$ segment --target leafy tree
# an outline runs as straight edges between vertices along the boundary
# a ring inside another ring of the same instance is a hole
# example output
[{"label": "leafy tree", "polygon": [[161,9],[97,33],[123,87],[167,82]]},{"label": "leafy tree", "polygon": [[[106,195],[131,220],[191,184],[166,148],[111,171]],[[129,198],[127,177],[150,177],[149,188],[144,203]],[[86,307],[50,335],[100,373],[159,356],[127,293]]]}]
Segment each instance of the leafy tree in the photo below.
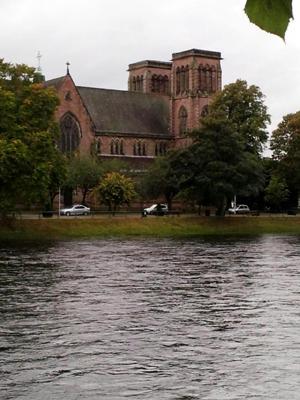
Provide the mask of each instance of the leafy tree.
[{"label": "leafy tree", "polygon": [[225,88],[217,94],[209,107],[209,114],[212,119],[223,119],[229,121],[233,130],[238,134],[243,142],[244,149],[255,154],[261,154],[264,144],[268,139],[267,125],[270,121],[270,117],[267,112],[267,108],[264,102],[264,96],[258,87],[254,85],[248,86],[247,82],[243,80],[239,80],[223,87]]},{"label": "leafy tree", "polygon": [[234,124],[227,120],[208,117],[202,121],[202,126],[198,131],[194,133],[195,141],[191,147],[182,151],[179,157],[183,173],[180,180],[181,188],[188,191],[199,204],[212,204],[216,206],[217,210],[217,215],[224,216],[226,207],[235,194],[246,196],[252,194],[256,194],[262,189],[264,180],[262,162],[258,155],[246,150],[243,137],[236,130]]},{"label": "leafy tree", "polygon": [[160,157],[156,159],[146,172],[142,178],[140,182],[140,186],[139,190],[144,197],[149,198],[157,198],[164,195],[170,211],[172,208],[172,202],[173,198],[177,195],[180,189],[179,186],[178,177],[176,171],[173,167],[173,159],[176,160],[177,156],[175,152],[170,152],[164,157]]},{"label": "leafy tree", "polygon": [[[48,198],[50,187],[54,184],[51,180],[55,175],[55,171],[62,166],[58,161],[58,151],[55,140],[59,131],[54,119],[54,114],[58,101],[55,91],[40,84],[40,75],[36,73],[34,69],[24,65],[13,65],[0,60],[0,152],[2,156],[0,160],[1,177],[0,196],[0,208],[3,212],[8,209],[13,209],[17,203],[45,202]],[[15,153],[12,160],[11,149],[15,148]],[[5,167],[9,164],[10,168]]]},{"label": "leafy tree", "polygon": [[65,182],[65,186],[73,188],[80,188],[82,195],[82,203],[85,204],[88,193],[94,189],[99,182],[101,177],[103,173],[103,168],[97,160],[96,158],[87,156],[85,157],[75,157],[69,160],[67,171],[67,178]]},{"label": "leafy tree", "polygon": [[246,0],[245,11],[249,18],[251,22],[252,22],[262,29],[268,32],[279,36],[284,39],[285,35],[289,22],[293,17],[292,4],[292,0]]},{"label": "leafy tree", "polygon": [[201,119],[201,127],[192,133],[193,143],[190,147],[179,151],[171,164],[171,168],[176,176],[181,191],[190,196],[200,204],[212,204],[216,206],[218,215],[224,215],[227,204],[235,194],[244,196],[255,195],[263,188],[264,176],[261,155],[264,143],[267,139],[266,125],[270,119],[263,101],[264,96],[257,86],[248,86],[245,81],[239,80],[235,83],[225,86],[223,91],[216,95],[209,107],[209,114]]},{"label": "leafy tree", "polygon": [[99,185],[95,190],[99,195],[103,203],[107,205],[114,215],[118,208],[124,204],[129,205],[130,201],[136,196],[133,180],[117,172],[110,172],[104,177]]},{"label": "leafy tree", "polygon": [[287,201],[287,200],[289,196],[289,191],[285,179],[275,175],[273,175],[268,185],[265,190],[265,201],[273,207],[279,210],[282,204]]},{"label": "leafy tree", "polygon": [[277,162],[279,173],[285,177],[291,192],[293,191],[300,192],[300,112],[289,114],[283,117],[283,119],[272,133],[270,147],[273,152],[273,160]]}]

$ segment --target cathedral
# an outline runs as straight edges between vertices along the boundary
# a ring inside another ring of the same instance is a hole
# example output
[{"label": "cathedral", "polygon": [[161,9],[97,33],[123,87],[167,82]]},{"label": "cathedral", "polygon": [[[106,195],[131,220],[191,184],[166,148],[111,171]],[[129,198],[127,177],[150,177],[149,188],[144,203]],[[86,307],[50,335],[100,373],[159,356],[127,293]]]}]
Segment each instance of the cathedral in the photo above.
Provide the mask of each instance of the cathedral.
[{"label": "cathedral", "polygon": [[221,58],[221,53],[218,52],[196,49],[173,53],[171,62],[149,60],[139,61],[129,65],[128,91],[77,86],[74,82],[68,70],[65,76],[44,82],[48,86],[53,86],[57,91],[60,101],[56,113],[56,117],[60,127],[60,148],[63,153],[95,154],[102,159],[119,158],[128,162],[135,168],[146,168],[155,157],[165,154],[169,148],[186,146],[189,142],[187,132],[198,127],[200,117],[206,113],[209,101],[214,93],[220,90],[222,85]]}]

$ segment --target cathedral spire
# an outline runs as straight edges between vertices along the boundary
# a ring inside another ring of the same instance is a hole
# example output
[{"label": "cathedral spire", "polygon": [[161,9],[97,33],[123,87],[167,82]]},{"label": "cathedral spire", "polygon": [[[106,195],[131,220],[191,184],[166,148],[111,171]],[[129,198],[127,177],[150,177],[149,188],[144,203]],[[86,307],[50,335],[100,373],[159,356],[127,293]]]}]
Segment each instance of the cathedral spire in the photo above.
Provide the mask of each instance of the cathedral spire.
[{"label": "cathedral spire", "polygon": [[70,75],[69,69],[70,63],[68,62],[66,62],[67,68],[67,75]]}]

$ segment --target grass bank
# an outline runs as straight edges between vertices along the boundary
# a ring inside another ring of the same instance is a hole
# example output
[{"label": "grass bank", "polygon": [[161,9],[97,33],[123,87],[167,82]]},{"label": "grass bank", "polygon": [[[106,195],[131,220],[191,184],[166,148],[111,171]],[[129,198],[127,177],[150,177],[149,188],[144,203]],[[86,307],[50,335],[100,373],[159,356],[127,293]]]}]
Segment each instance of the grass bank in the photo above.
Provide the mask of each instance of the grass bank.
[{"label": "grass bank", "polygon": [[9,224],[2,224],[0,227],[0,241],[30,241],[57,240],[77,238],[137,237],[192,237],[214,235],[235,235],[280,234],[300,234],[300,217],[294,216],[241,217],[237,216],[224,218],[212,217],[185,216],[151,217],[144,218],[130,217],[80,218],[40,219],[15,220]]}]

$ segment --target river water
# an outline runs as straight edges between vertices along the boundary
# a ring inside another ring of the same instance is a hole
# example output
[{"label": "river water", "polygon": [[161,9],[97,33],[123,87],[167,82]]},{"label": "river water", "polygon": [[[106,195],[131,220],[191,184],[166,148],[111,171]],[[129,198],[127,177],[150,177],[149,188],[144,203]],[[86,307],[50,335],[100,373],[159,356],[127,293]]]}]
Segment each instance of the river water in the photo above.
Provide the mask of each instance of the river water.
[{"label": "river water", "polygon": [[253,238],[178,241],[165,239],[68,241],[49,245],[22,248],[0,247],[0,399],[59,400],[93,399],[118,400],[124,399],[147,400],[204,400],[245,399],[300,400],[300,237],[267,235]]}]

